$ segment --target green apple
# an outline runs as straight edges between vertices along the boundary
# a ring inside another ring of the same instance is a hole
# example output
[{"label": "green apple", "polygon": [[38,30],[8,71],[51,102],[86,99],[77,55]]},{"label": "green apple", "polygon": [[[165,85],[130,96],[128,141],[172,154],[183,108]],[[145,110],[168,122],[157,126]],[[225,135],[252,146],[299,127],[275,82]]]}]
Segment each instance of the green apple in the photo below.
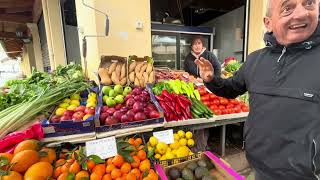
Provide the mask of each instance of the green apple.
[{"label": "green apple", "polygon": [[109,86],[104,86],[102,89],[103,94],[105,95],[109,95],[109,92],[112,88]]},{"label": "green apple", "polygon": [[109,97],[106,99],[106,103],[108,107],[114,107],[116,104],[116,102],[113,97]]},{"label": "green apple", "polygon": [[114,91],[117,92],[115,93],[119,95],[123,93],[123,87],[120,85],[115,85],[114,87]]},{"label": "green apple", "polygon": [[112,88],[109,92],[109,97],[115,97],[116,95],[116,93]]},{"label": "green apple", "polygon": [[125,88],[123,94],[125,96],[129,94],[130,92],[131,94],[132,88],[128,86],[126,87]]},{"label": "green apple", "polygon": [[122,104],[124,101],[124,96],[122,95],[118,95],[113,99],[117,102],[115,103]]},{"label": "green apple", "polygon": [[105,95],[103,97],[103,102],[107,102],[106,101],[108,97],[109,96]]}]

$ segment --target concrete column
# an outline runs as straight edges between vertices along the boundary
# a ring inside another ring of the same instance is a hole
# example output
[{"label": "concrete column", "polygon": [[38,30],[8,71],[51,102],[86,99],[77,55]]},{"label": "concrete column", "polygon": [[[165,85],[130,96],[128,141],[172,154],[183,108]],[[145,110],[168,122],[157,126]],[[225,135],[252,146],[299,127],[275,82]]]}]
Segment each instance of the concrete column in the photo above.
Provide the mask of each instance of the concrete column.
[{"label": "concrete column", "polygon": [[35,68],[39,71],[43,72],[44,71],[44,67],[43,63],[41,47],[39,33],[37,24],[33,23],[28,23],[27,25],[31,32],[32,38],[33,48],[34,54]]}]

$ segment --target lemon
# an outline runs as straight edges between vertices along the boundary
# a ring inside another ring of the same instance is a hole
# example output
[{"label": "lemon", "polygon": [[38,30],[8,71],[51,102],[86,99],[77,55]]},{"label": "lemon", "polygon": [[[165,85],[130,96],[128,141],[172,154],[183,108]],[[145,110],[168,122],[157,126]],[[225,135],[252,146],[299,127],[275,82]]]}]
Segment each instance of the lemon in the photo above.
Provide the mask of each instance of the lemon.
[{"label": "lemon", "polygon": [[184,138],[185,136],[185,132],[183,130],[179,130],[178,133],[178,134],[180,138]]},{"label": "lemon", "polygon": [[71,101],[69,98],[67,98],[63,100],[63,103],[65,103],[69,104]]},{"label": "lemon", "polygon": [[187,144],[189,147],[193,147],[195,144],[194,140],[193,139],[189,139],[187,142]]},{"label": "lemon", "polygon": [[188,156],[190,151],[188,147],[184,146],[181,146],[177,151],[176,153],[178,158],[180,158]]},{"label": "lemon", "polygon": [[71,100],[70,105],[80,106],[80,101],[78,100]]},{"label": "lemon", "polygon": [[159,154],[164,155],[165,154],[168,147],[167,144],[166,144],[162,142],[158,143],[156,146],[156,150],[158,150]]},{"label": "lemon", "polygon": [[55,112],[56,115],[59,116],[63,116],[63,115],[66,110],[65,108],[58,108]]},{"label": "lemon", "polygon": [[184,138],[179,140],[179,144],[182,146],[186,146],[187,144],[187,140]]},{"label": "lemon", "polygon": [[156,154],[154,157],[157,159],[160,159],[161,157],[161,155],[160,154]]},{"label": "lemon", "polygon": [[95,103],[90,102],[86,104],[86,107],[91,107],[95,108],[96,107],[96,103]]},{"label": "lemon", "polygon": [[75,111],[75,109],[79,106],[73,105],[71,105],[67,107],[67,110],[71,111]]},{"label": "lemon", "polygon": [[90,98],[94,98],[94,100],[97,96],[96,93],[91,92],[90,94],[89,92],[88,99]]},{"label": "lemon", "polygon": [[72,100],[80,100],[80,94],[74,94],[69,98]]},{"label": "lemon", "polygon": [[188,133],[187,131],[185,135],[187,139],[191,139],[193,136],[192,132],[188,131]]},{"label": "lemon", "polygon": [[67,109],[66,108],[70,105],[68,103],[62,103],[58,106],[61,108]]},{"label": "lemon", "polygon": [[174,143],[170,144],[170,148],[174,150],[179,148],[180,147],[180,143],[178,141],[174,141]]},{"label": "lemon", "polygon": [[169,146],[166,151],[167,152],[171,152],[172,150]]},{"label": "lemon", "polygon": [[150,146],[147,146],[148,150],[148,152],[154,151],[154,148]]},{"label": "lemon", "polygon": [[167,152],[166,155],[165,153],[166,159],[172,159],[176,156],[171,152]]},{"label": "lemon", "polygon": [[94,98],[89,98],[88,100],[87,98],[87,103],[93,102],[92,103],[96,104],[96,99]]},{"label": "lemon", "polygon": [[155,147],[158,143],[158,139],[155,137],[153,136],[149,138],[149,142],[152,147]]},{"label": "lemon", "polygon": [[174,154],[175,158],[177,153],[177,152],[176,148],[175,150],[172,150],[171,153]]},{"label": "lemon", "polygon": [[166,155],[164,155],[160,158],[161,162],[163,160],[167,160]]},{"label": "lemon", "polygon": [[180,141],[179,140],[180,138],[178,134],[175,133],[174,136],[174,140]]}]

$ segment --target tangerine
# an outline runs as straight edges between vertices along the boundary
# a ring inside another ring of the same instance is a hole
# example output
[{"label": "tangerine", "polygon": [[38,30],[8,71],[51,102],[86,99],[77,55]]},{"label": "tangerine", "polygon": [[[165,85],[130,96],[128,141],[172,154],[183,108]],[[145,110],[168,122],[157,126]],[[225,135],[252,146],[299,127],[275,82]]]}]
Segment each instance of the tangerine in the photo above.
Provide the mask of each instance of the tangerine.
[{"label": "tangerine", "polygon": [[124,174],[126,174],[130,172],[131,170],[131,165],[129,163],[125,162],[121,167],[121,172]]},{"label": "tangerine", "polygon": [[142,139],[140,138],[136,138],[138,139],[135,139],[134,145],[136,146],[140,146],[142,143]]},{"label": "tangerine", "polygon": [[106,168],[105,164],[98,164],[93,168],[92,172],[96,173],[101,175],[101,179],[102,177],[106,172]]},{"label": "tangerine", "polygon": [[55,168],[54,173],[53,177],[54,175],[54,178],[57,178],[62,174],[61,167],[60,165],[59,167]]},{"label": "tangerine", "polygon": [[40,149],[39,142],[40,141],[31,139],[29,140],[25,140],[19,143],[16,147],[14,151],[14,154],[16,154],[22,151],[27,150],[31,150],[38,151]]},{"label": "tangerine", "polygon": [[131,145],[135,145],[135,141],[134,138],[129,138],[128,143]]},{"label": "tangerine", "polygon": [[137,175],[134,173],[130,172],[126,177],[126,180],[136,180],[137,179]]},{"label": "tangerine", "polygon": [[108,164],[110,165],[107,165],[106,169],[106,173],[111,173],[113,169],[117,168],[112,164]]},{"label": "tangerine", "polygon": [[87,166],[88,170],[92,170],[95,166],[95,162],[91,160],[88,160],[87,162]]},{"label": "tangerine", "polygon": [[64,159],[60,159],[55,162],[55,167],[63,166],[66,162],[66,160]]},{"label": "tangerine", "polygon": [[83,171],[78,172],[75,177],[75,180],[80,180],[85,178],[89,178],[89,173],[88,172],[83,170]]},{"label": "tangerine", "polygon": [[141,174],[140,170],[136,168],[132,169],[130,173],[131,173],[135,174],[137,179],[139,179]]},{"label": "tangerine", "polygon": [[90,176],[90,180],[101,180],[102,179],[102,175],[99,173],[93,172]]},{"label": "tangerine", "polygon": [[112,180],[111,175],[112,174],[105,174],[102,179],[103,180]]},{"label": "tangerine", "polygon": [[110,158],[106,161],[107,165],[112,164],[113,158]]},{"label": "tangerine", "polygon": [[122,173],[121,174],[121,170],[115,168],[115,169],[112,170],[111,175],[112,179],[116,179],[121,177]]},{"label": "tangerine", "polygon": [[134,161],[134,162],[131,163],[131,167],[136,168],[138,168],[140,164],[140,160],[138,156],[134,156],[132,157]]},{"label": "tangerine", "polygon": [[143,150],[139,150],[137,154],[137,155],[141,161],[145,160],[147,157],[147,155],[145,151]]},{"label": "tangerine", "polygon": [[120,168],[124,162],[124,158],[120,155],[116,155],[113,159],[112,162],[116,167]]},{"label": "tangerine", "polygon": [[142,172],[149,171],[151,167],[150,161],[149,160],[145,160],[141,162],[139,166],[140,171]]},{"label": "tangerine", "polygon": [[66,180],[68,176],[68,172],[64,172],[56,179],[59,180]]},{"label": "tangerine", "polygon": [[69,168],[69,172],[76,174],[79,172],[80,172],[81,168],[80,164],[76,161],[74,161]]},{"label": "tangerine", "polygon": [[40,161],[45,162],[49,162],[51,164],[55,161],[57,156],[56,155],[56,151],[54,149],[48,148],[43,148],[40,152],[40,153],[43,152],[47,154],[45,156],[41,156],[40,154]]}]

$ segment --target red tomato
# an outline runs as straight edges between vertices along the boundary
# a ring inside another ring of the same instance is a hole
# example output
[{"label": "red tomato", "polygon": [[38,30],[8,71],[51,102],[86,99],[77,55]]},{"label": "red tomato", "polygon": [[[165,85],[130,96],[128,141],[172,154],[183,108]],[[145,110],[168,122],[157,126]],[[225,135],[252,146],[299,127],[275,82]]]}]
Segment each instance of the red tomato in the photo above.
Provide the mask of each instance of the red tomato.
[{"label": "red tomato", "polygon": [[215,111],[214,109],[214,114],[217,115],[221,115],[222,114],[221,110],[217,109]]},{"label": "red tomato", "polygon": [[209,107],[211,103],[208,101],[203,101],[203,104]]},{"label": "red tomato", "polygon": [[214,94],[210,94],[210,100],[213,100],[217,98],[218,97]]},{"label": "red tomato", "polygon": [[234,105],[240,104],[239,103],[237,100],[233,99],[232,98],[229,102]]},{"label": "red tomato", "polygon": [[243,112],[249,112],[249,107],[245,106],[243,106],[242,109]]},{"label": "red tomato", "polygon": [[234,105],[230,103],[225,107],[228,109],[234,108]]},{"label": "red tomato", "polygon": [[212,104],[219,105],[220,105],[220,101],[217,99],[216,99],[212,101]]},{"label": "red tomato", "polygon": [[241,111],[241,107],[237,106],[233,108],[235,112],[236,113],[240,113]]},{"label": "red tomato", "polygon": [[229,101],[227,100],[229,99],[223,98],[221,99],[220,100],[220,104],[225,105],[227,105]]},{"label": "red tomato", "polygon": [[228,113],[226,109],[222,109],[224,110],[221,110],[222,114],[228,114]]},{"label": "red tomato", "polygon": [[205,91],[207,90],[203,88],[199,88],[199,92],[201,96],[205,95],[207,92]]},{"label": "red tomato", "polygon": [[224,105],[220,105],[218,106],[220,110],[224,110],[225,108],[225,106]]},{"label": "red tomato", "polygon": [[235,113],[235,109],[234,108],[230,108],[229,110],[229,114],[234,114]]},{"label": "red tomato", "polygon": [[213,104],[211,105],[210,106],[211,111],[212,110],[219,109],[219,107],[217,105]]}]

